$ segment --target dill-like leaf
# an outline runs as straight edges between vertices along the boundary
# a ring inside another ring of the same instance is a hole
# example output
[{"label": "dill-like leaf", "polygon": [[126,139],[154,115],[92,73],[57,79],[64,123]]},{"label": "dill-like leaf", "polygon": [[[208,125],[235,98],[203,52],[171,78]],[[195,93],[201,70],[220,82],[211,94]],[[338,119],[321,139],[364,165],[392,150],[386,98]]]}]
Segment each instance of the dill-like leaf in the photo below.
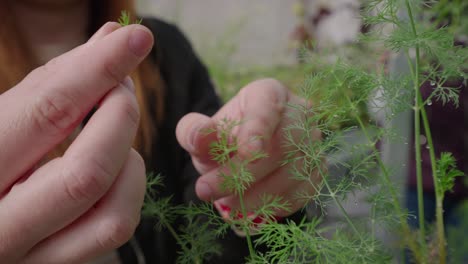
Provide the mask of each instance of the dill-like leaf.
[{"label": "dill-like leaf", "polygon": [[133,22],[133,23],[131,22],[131,18],[129,12],[125,10],[123,10],[122,12],[121,10],[121,15],[118,20],[118,23],[122,26],[127,26],[131,24],[137,24],[141,24],[142,20],[143,19],[138,19]]}]

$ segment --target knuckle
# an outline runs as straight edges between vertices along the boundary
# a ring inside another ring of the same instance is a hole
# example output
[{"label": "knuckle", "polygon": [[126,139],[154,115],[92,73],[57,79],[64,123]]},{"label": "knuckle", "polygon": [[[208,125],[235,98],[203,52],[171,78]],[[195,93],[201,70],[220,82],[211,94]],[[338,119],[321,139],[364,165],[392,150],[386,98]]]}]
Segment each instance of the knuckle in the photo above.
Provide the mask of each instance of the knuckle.
[{"label": "knuckle", "polygon": [[133,149],[131,149],[128,161],[133,164],[128,167],[133,169],[126,174],[129,174],[123,177],[131,177],[133,184],[133,189],[137,198],[139,202],[132,212],[137,215],[140,216],[141,207],[143,203],[146,189],[147,178],[146,177],[146,170],[145,163],[143,159],[140,154]]},{"label": "knuckle", "polygon": [[119,108],[119,112],[117,114],[123,118],[123,120],[128,120],[133,127],[137,127],[139,125],[140,117],[140,113],[139,108],[136,102],[135,101],[128,98],[124,99],[126,100],[122,100]]},{"label": "knuckle", "polygon": [[37,83],[37,80],[44,80],[51,76],[58,74],[56,73],[62,68],[60,67],[61,59],[58,57],[50,60],[50,61],[43,65],[32,70],[24,79],[25,80],[34,81],[32,82]]},{"label": "knuckle", "polygon": [[113,174],[103,163],[96,160],[84,163],[78,161],[73,164],[84,164],[82,165],[78,165],[74,168],[67,168],[65,172],[62,175],[66,193],[69,200],[78,203],[95,200],[95,199],[100,197],[105,193],[112,183]]},{"label": "knuckle", "polygon": [[63,93],[57,92],[52,93],[44,93],[38,97],[37,102],[32,110],[32,117],[40,130],[49,133],[63,133],[71,128],[79,121],[81,114],[79,109],[70,97]]},{"label": "knuckle", "polygon": [[115,84],[119,84],[122,80],[126,75],[121,66],[120,68],[117,63],[113,62],[108,62],[104,64],[103,68],[102,73],[105,77],[107,79]]},{"label": "knuckle", "polygon": [[275,79],[269,78],[271,79],[263,79],[256,81],[245,87],[240,91],[240,103],[242,108],[248,107],[249,101],[258,99],[261,95],[261,100],[268,103],[270,107],[269,110],[274,111],[280,114],[284,112],[286,105],[289,101],[290,93],[289,91],[282,83]]},{"label": "knuckle", "polygon": [[251,128],[248,134],[251,136],[257,136],[265,134],[265,128],[267,128],[271,127],[271,118],[265,115],[258,115],[255,119],[255,125],[251,127]]},{"label": "knuckle", "polygon": [[262,79],[258,81],[258,85],[263,89],[266,96],[270,96],[268,97],[275,103],[285,102],[287,98],[287,95],[288,91],[284,85],[279,81],[275,79],[271,78],[265,78],[267,79]]},{"label": "knuckle", "polygon": [[34,76],[40,76],[43,78],[48,75],[53,75],[57,73],[61,67],[60,66],[60,59],[58,58],[54,58],[50,60],[45,64],[40,67],[37,68],[30,73]]},{"label": "knuckle", "polygon": [[268,79],[264,81],[267,83],[266,88],[267,89],[269,90],[265,93],[270,97],[270,102],[276,106],[282,111],[284,109],[285,105],[288,101],[289,95],[289,91],[283,85],[283,84],[276,80],[272,79]]},{"label": "knuckle", "polygon": [[60,67],[60,59],[57,57],[50,60],[45,64],[43,66],[43,71],[50,73],[55,73]]},{"label": "knuckle", "polygon": [[244,144],[240,144],[239,150],[245,148],[250,151],[251,147],[255,147],[258,142],[264,142],[265,140],[269,140],[272,135],[264,128],[269,127],[271,122],[264,116],[258,116],[252,124],[245,127],[240,135],[239,141]]},{"label": "knuckle", "polygon": [[103,249],[109,249],[116,248],[122,245],[126,242],[131,239],[135,231],[140,219],[139,215],[134,217],[118,216],[109,216],[107,220],[103,226],[103,230],[99,234],[101,235],[96,238],[99,246]]},{"label": "knuckle", "polygon": [[263,78],[265,79],[261,79],[260,82],[263,82],[265,85],[266,86],[270,87],[274,89],[284,89],[284,85],[279,81],[273,78]]}]

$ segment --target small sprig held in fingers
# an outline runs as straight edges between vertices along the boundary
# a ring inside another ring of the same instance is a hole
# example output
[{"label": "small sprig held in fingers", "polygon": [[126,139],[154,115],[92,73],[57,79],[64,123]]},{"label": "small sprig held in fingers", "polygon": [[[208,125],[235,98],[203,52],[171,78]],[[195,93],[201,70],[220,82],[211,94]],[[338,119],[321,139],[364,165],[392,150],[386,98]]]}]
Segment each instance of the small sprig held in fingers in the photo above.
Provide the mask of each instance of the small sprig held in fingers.
[{"label": "small sprig held in fingers", "polygon": [[131,24],[140,24],[142,23],[142,19],[138,19],[136,20],[132,23],[130,19],[130,15],[128,11],[124,10],[123,10],[119,19],[118,18],[118,23],[122,26],[127,26]]}]

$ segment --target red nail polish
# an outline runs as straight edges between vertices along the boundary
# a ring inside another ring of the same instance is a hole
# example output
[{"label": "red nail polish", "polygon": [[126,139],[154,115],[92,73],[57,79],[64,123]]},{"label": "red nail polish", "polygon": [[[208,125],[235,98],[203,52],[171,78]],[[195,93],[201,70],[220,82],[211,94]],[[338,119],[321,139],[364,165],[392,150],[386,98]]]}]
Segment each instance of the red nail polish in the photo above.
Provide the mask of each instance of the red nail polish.
[{"label": "red nail polish", "polygon": [[228,214],[231,212],[231,208],[228,206],[217,201],[215,201],[214,204],[215,206],[218,210],[219,211],[223,213]]},{"label": "red nail polish", "polygon": [[260,216],[258,216],[252,220],[253,223],[258,225],[259,224],[263,222],[264,220],[264,218]]},{"label": "red nail polish", "polygon": [[227,212],[230,213],[231,212],[231,208],[225,205],[221,204],[220,203],[220,207],[223,212]]}]

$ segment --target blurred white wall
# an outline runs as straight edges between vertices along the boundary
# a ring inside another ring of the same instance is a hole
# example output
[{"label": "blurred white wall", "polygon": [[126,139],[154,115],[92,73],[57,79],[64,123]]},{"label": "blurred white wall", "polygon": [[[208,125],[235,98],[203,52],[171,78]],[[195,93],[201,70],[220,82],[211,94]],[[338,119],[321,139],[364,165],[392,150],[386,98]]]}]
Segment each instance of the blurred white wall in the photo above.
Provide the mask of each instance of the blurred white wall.
[{"label": "blurred white wall", "polygon": [[[191,41],[197,51],[205,58],[215,56],[218,60],[225,57],[228,62],[234,65],[267,65],[295,63],[295,53],[291,48],[290,35],[298,23],[298,19],[293,12],[293,5],[300,1],[305,3],[307,16],[312,16],[322,8],[329,9],[333,14],[324,18],[314,30],[314,34],[319,46],[326,47],[348,43],[352,41],[360,30],[360,22],[358,18],[359,0],[217,0],[138,0],[139,14],[155,16],[178,25]],[[234,48],[234,52],[229,51]]]},{"label": "blurred white wall", "polygon": [[259,0],[253,1],[243,0],[139,0],[139,13],[145,15],[153,15],[178,25],[189,38],[197,51],[205,56],[211,53],[226,52],[222,50],[211,50],[216,43],[225,42],[234,43],[236,50],[231,61],[236,65],[260,65],[294,63],[294,53],[288,50],[289,43],[288,38],[296,23],[296,19],[292,11],[292,5],[295,1],[275,0]]}]

